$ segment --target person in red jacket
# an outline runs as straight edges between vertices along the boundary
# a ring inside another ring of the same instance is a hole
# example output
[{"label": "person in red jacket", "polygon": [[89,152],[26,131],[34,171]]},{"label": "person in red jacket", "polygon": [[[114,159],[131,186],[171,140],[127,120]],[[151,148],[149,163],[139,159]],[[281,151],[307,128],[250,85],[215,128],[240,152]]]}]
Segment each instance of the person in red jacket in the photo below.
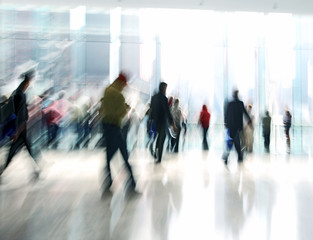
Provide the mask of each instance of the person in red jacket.
[{"label": "person in red jacket", "polygon": [[210,113],[209,113],[206,105],[203,105],[200,113],[199,122],[202,128],[203,132],[203,143],[202,141],[203,148],[204,150],[208,150],[209,148],[207,140],[207,133],[209,128],[210,122]]}]

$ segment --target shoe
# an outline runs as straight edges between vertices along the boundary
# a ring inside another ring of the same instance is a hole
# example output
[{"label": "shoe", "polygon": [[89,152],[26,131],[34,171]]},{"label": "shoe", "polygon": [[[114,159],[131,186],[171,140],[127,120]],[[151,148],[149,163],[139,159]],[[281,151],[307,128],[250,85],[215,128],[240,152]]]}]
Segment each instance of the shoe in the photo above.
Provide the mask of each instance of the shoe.
[{"label": "shoe", "polygon": [[131,188],[135,189],[136,188],[136,184],[133,178],[131,176],[127,181],[125,185],[125,188]]},{"label": "shoe", "polygon": [[125,200],[130,200],[141,196],[143,194],[134,189],[128,189],[130,190],[126,190],[125,193],[124,198],[125,196]]},{"label": "shoe", "polygon": [[103,182],[101,188],[102,188],[102,192],[104,192],[109,191],[109,190],[112,185],[112,179],[110,177],[106,177]]},{"label": "shoe", "polygon": [[111,191],[108,190],[110,189],[103,191],[102,191],[101,195],[101,199],[104,200],[112,197],[113,195]]},{"label": "shoe", "polygon": [[41,170],[36,170],[33,172],[33,176],[35,180],[39,179],[41,172]]},{"label": "shoe", "polygon": [[151,150],[151,153],[152,157],[156,159],[157,157],[156,152],[152,152]]},{"label": "shoe", "polygon": [[130,178],[128,181],[127,179],[127,181],[124,188],[126,193],[128,193],[134,191],[136,187],[136,184],[134,180]]},{"label": "shoe", "polygon": [[125,193],[125,196],[128,198],[134,198],[139,197],[143,194],[142,193],[134,189],[131,190]]},{"label": "shoe", "polygon": [[133,180],[129,179],[126,184],[125,187],[125,197],[127,198],[139,196],[142,194],[136,190],[136,184]]},{"label": "shoe", "polygon": [[222,159],[225,165],[229,164],[228,163],[228,158],[224,155],[223,154]]},{"label": "shoe", "polygon": [[152,149],[152,147],[150,147],[150,152],[152,156],[152,157],[156,159],[157,157],[157,152]]},{"label": "shoe", "polygon": [[40,170],[36,170],[32,173],[31,177],[31,181],[35,182],[39,180],[41,171]]},{"label": "shoe", "polygon": [[106,178],[103,182],[102,186],[101,187],[101,199],[105,199],[109,197],[112,197],[112,193],[110,192],[110,188],[112,185],[112,180],[108,178]]},{"label": "shoe", "polygon": [[157,157],[157,156],[156,152],[151,151],[151,154],[154,159],[158,158]]}]

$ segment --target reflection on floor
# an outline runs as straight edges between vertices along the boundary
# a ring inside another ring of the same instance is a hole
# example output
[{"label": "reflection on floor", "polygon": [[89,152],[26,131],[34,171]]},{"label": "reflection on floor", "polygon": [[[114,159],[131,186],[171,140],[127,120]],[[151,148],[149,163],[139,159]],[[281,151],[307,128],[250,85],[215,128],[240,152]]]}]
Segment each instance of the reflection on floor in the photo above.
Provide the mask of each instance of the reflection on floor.
[{"label": "reflection on floor", "polygon": [[101,200],[100,188],[101,170],[104,164],[104,152],[87,150],[68,153],[51,151],[43,153],[43,173],[38,181],[30,181],[31,169],[28,156],[25,151],[20,153],[2,177],[0,188],[0,240],[21,240],[68,239],[72,240],[89,239],[97,240],[110,239],[160,240],[173,239],[224,239],[311,239],[313,235],[312,223],[313,219],[313,162],[310,157],[286,155],[248,155],[242,166],[237,165],[235,153],[230,154],[230,165],[226,168],[222,163],[220,153],[196,151],[165,155],[164,160],[160,165],[155,165],[152,158],[147,150],[136,150],[131,156],[130,161],[133,166],[141,195],[125,196],[123,189],[126,176],[119,153],[113,161],[114,182],[111,193]]}]

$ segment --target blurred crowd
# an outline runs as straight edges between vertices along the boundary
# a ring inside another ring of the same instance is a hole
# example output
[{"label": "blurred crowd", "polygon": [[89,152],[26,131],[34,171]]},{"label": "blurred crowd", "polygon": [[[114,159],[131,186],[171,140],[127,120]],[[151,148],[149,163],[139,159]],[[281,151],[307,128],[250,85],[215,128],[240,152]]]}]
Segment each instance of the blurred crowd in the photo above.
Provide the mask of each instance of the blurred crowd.
[{"label": "blurred crowd", "polygon": [[[137,185],[130,165],[128,161],[130,152],[137,147],[138,133],[141,122],[145,121],[146,131],[145,146],[150,152],[156,164],[160,164],[166,148],[166,152],[178,153],[184,146],[188,130],[188,125],[186,113],[183,109],[179,98],[171,96],[167,98],[167,83],[161,82],[158,90],[147,103],[143,103],[138,100],[135,104],[129,104],[126,89],[130,92],[137,92],[128,85],[129,77],[127,73],[121,72],[114,81],[103,89],[103,94],[97,100],[95,96],[84,94],[83,88],[73,93],[65,88],[56,92],[54,88],[47,89],[41,94],[34,96],[30,99],[26,99],[28,87],[32,82],[36,73],[33,69],[21,75],[21,83],[13,92],[0,98],[0,146],[9,146],[8,157],[1,166],[0,175],[5,171],[15,154],[24,146],[25,146],[33,160],[35,177],[40,175],[39,162],[42,150],[63,149],[66,144],[70,150],[77,150],[90,147],[90,142],[95,142],[91,148],[106,148],[106,167],[103,180],[102,187],[104,193],[110,188],[113,180],[111,175],[110,162],[116,152],[120,151],[129,175],[125,188],[133,191]],[[239,89],[233,91],[233,98],[225,102],[224,112],[225,138],[225,149],[222,158],[227,166],[229,153],[234,145],[238,155],[238,162],[242,163],[244,153],[253,153],[255,118],[253,112],[253,107],[251,103],[245,104],[239,98]],[[211,119],[211,114],[208,106],[204,102],[198,116],[198,125],[202,133],[202,147],[205,152],[210,149],[208,137]],[[262,123],[265,151],[270,153],[271,116],[267,110],[262,119]],[[287,152],[290,153],[290,141],[289,130],[292,124],[290,111],[286,109],[283,121],[286,138]]]}]

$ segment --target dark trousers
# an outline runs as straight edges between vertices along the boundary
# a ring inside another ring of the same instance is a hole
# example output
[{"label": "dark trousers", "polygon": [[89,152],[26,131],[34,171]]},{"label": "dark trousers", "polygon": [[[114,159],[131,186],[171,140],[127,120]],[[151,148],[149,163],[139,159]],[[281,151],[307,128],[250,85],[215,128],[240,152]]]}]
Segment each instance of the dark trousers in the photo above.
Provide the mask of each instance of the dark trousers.
[{"label": "dark trousers", "polygon": [[33,159],[36,164],[37,164],[37,162],[32,150],[29,142],[27,138],[27,131],[25,128],[20,134],[16,141],[12,142],[7,159],[3,170],[7,168],[15,154],[20,150],[23,145],[24,144],[30,155]]},{"label": "dark trousers", "polygon": [[127,171],[128,170],[130,177],[130,179],[134,185],[135,181],[133,175],[132,169],[128,161],[129,156],[126,145],[126,141],[123,136],[120,128],[117,126],[109,124],[104,124],[104,134],[106,142],[106,149],[107,163],[106,168],[107,174],[107,178],[112,181],[110,162],[117,150],[120,149]]},{"label": "dark trousers", "polygon": [[269,152],[270,140],[270,133],[266,133],[262,134],[264,135],[264,146],[267,152],[268,150]]},{"label": "dark trousers", "polygon": [[203,129],[203,138],[202,145],[204,150],[208,150],[209,148],[207,140],[207,137],[208,127],[204,128]]},{"label": "dark trousers", "polygon": [[285,132],[286,138],[287,148],[290,149],[290,134],[289,133],[290,127],[285,127]]},{"label": "dark trousers", "polygon": [[160,162],[161,162],[162,158],[164,143],[166,136],[166,125],[164,124],[165,125],[160,125],[156,126],[156,129],[158,134],[157,138],[156,147],[157,161]]},{"label": "dark trousers", "polygon": [[[240,136],[240,131],[237,131],[237,132],[233,138],[233,142],[238,155],[238,162],[242,162],[243,161],[243,157],[241,149]],[[230,152],[231,149],[227,150],[226,150],[223,155],[223,160],[224,158],[225,163],[227,163]]]},{"label": "dark trousers", "polygon": [[90,127],[88,121],[86,121],[88,120],[76,123],[77,140],[75,146],[76,149],[79,149],[81,144],[85,141],[85,142],[83,147],[88,146],[90,135]]}]

